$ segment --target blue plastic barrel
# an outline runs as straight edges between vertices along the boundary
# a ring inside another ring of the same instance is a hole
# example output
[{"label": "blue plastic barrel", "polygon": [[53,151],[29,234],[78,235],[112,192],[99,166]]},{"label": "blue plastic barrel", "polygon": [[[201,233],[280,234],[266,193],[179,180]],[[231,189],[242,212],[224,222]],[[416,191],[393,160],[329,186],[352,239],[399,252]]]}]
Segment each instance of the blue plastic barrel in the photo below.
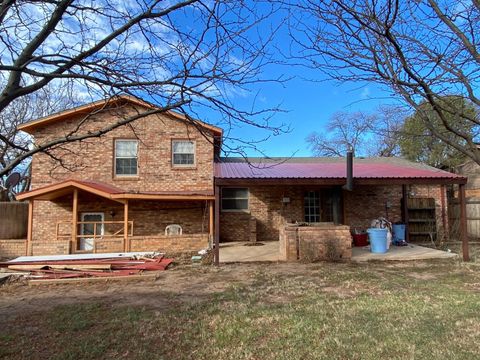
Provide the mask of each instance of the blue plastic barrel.
[{"label": "blue plastic barrel", "polygon": [[369,236],[371,251],[373,253],[386,253],[387,251],[387,235],[388,231],[387,229],[375,228],[368,228],[367,232]]},{"label": "blue plastic barrel", "polygon": [[406,236],[406,225],[404,224],[394,224],[393,227],[393,240],[396,242],[400,242],[406,240],[405,234]]}]

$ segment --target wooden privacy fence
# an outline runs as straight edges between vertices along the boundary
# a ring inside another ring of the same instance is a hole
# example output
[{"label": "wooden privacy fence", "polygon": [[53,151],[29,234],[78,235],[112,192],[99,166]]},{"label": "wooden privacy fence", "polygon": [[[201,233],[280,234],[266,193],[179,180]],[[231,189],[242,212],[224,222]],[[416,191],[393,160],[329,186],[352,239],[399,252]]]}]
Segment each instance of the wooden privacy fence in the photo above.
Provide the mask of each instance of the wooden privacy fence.
[{"label": "wooden privacy fence", "polygon": [[0,239],[17,239],[26,238],[27,234],[28,214],[28,203],[24,202],[0,202]]},{"label": "wooden privacy fence", "polygon": [[[466,198],[466,208],[467,230],[468,237],[476,240],[480,240],[480,197],[473,198]],[[449,215],[450,231],[452,238],[458,239],[459,232],[460,216],[460,208],[458,199],[452,199],[449,203],[448,210],[449,208]]]}]

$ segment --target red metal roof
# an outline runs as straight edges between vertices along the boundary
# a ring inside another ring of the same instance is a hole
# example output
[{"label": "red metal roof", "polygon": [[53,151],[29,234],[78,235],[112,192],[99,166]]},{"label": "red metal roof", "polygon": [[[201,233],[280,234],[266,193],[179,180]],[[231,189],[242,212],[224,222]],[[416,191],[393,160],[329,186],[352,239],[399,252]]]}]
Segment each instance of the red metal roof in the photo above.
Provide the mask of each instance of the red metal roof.
[{"label": "red metal roof", "polygon": [[[251,158],[247,159],[239,158],[224,158],[215,164],[215,177],[221,179],[304,179],[308,178],[325,179],[346,179],[346,160],[342,158],[307,158],[269,159]],[[463,177],[452,173],[421,164],[415,163],[399,158],[355,158],[354,163],[353,174],[355,178],[382,178],[415,179],[419,178],[432,179],[464,179]]]}]

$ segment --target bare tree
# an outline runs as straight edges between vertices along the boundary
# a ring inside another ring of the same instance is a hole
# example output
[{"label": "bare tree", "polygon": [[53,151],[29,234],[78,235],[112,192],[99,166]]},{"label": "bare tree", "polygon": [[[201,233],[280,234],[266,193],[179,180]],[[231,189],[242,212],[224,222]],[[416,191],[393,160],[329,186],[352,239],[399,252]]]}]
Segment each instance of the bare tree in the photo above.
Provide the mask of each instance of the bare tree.
[{"label": "bare tree", "polygon": [[[211,122],[226,128],[242,123],[276,132],[283,130],[270,124],[269,118],[276,108],[260,108],[253,102],[245,108],[238,108],[235,98],[248,96],[251,85],[264,81],[282,81],[281,78],[263,79],[261,74],[264,67],[272,63],[268,47],[276,31],[268,18],[278,9],[267,2],[258,7],[242,1],[211,1],[189,0],[178,1],[144,0],[127,1],[113,0],[77,0],[25,1],[5,0],[0,5],[0,110],[3,119],[11,117],[17,105],[50,84],[55,87],[70,86],[83,101],[107,99],[118,94],[128,94],[141,97],[156,105],[156,109],[122,118],[110,126],[94,132],[84,132],[82,126],[64,136],[33,146],[20,135],[12,131],[13,127],[0,134],[0,147],[9,153],[0,166],[0,176],[4,176],[37,152],[50,152],[66,143],[101,136],[107,132],[141,117],[174,109],[193,117],[209,113]],[[240,151],[249,144],[238,141],[229,147],[231,151]],[[16,115],[16,123],[31,120],[31,114]],[[46,112],[56,111],[55,106],[48,106]]]},{"label": "bare tree", "polygon": [[[76,105],[81,101],[75,95],[73,87],[66,84],[58,87],[51,83],[41,89],[35,92],[19,98],[13,101],[4,111],[0,112],[0,133],[6,141],[0,141],[0,168],[5,168],[10,164],[23,155],[23,149],[30,149],[32,141],[30,135],[17,131],[17,126],[28,120],[46,116],[53,112],[57,112]],[[6,201],[14,199],[14,194],[28,189],[30,185],[30,164],[29,159],[25,159],[16,166],[15,170],[21,175],[20,182],[10,189],[4,186],[8,173],[4,174],[0,179],[0,201]]]},{"label": "bare tree", "polygon": [[353,148],[357,156],[394,156],[399,154],[398,136],[403,120],[399,115],[398,107],[384,106],[374,112],[370,113],[358,111],[353,113],[343,112],[335,113],[329,120],[322,132],[315,132],[309,135],[306,140],[310,145],[313,152],[316,156],[345,156],[346,152],[349,148]]},{"label": "bare tree", "polygon": [[[330,78],[341,81],[375,82],[398,96],[418,114],[423,114],[422,103],[428,103],[441,121],[432,124],[427,112],[421,116],[425,125],[433,135],[480,164],[480,152],[472,135],[449,123],[447,115],[464,116],[463,120],[476,126],[480,123],[480,119],[456,112],[448,103],[440,101],[446,95],[462,99],[478,108],[480,104],[478,93],[480,56],[479,48],[480,30],[480,2],[476,0],[429,0],[425,1],[405,0],[344,0],[314,1],[306,0],[296,4],[291,19],[291,32],[294,42],[292,56],[303,64],[324,72]],[[445,132],[452,133],[463,142],[452,141],[450,136],[445,136]]]}]

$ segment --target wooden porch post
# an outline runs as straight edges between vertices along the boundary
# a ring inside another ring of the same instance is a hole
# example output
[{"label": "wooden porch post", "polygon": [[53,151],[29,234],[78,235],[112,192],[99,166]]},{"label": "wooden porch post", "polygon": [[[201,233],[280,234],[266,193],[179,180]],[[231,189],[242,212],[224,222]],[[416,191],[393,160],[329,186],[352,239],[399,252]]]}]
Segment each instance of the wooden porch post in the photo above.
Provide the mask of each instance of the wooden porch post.
[{"label": "wooden porch post", "polygon": [[219,224],[220,218],[220,193],[219,186],[215,186],[215,213],[214,220],[215,224],[214,231],[214,264],[219,267],[219,246],[220,228]]},{"label": "wooden porch post", "polygon": [[214,237],[214,201],[209,201],[209,238],[213,245]]},{"label": "wooden porch post", "polygon": [[446,205],[446,187],[445,185],[441,185],[440,189],[441,193],[441,211],[442,223],[444,234],[444,238],[447,242],[449,239],[449,232],[447,220]]},{"label": "wooden porch post", "polygon": [[31,256],[32,254],[32,241],[33,221],[33,212],[34,200],[30,198],[28,206],[28,216],[27,233],[26,252],[26,256]]},{"label": "wooden porch post", "polygon": [[466,209],[465,188],[465,184],[459,184],[459,195],[460,217],[460,239],[462,243],[463,261],[469,261],[469,252],[468,241],[467,230]]},{"label": "wooden porch post", "polygon": [[402,221],[404,222],[405,226],[405,239],[408,243],[409,241],[409,234],[408,223],[409,219],[408,214],[408,196],[407,185],[403,184],[402,187],[402,199],[403,203],[402,212]]},{"label": "wooden porch post", "polygon": [[74,189],[73,194],[72,215],[72,223],[71,238],[71,242],[70,253],[75,252],[77,243],[78,219],[78,189]]},{"label": "wooden porch post", "polygon": [[124,207],[124,252],[128,252],[130,247],[129,245],[128,232],[128,200],[125,200]]}]

